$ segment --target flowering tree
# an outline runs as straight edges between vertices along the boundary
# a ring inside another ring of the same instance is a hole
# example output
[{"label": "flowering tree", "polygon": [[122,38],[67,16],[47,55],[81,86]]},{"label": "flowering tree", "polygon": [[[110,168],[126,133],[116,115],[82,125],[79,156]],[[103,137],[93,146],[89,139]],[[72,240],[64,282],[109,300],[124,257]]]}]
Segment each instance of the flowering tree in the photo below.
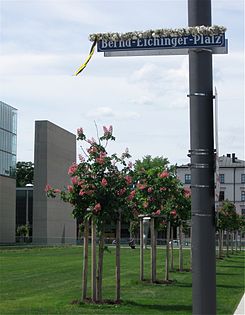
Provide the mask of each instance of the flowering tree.
[{"label": "flowering tree", "polygon": [[[119,157],[115,154],[109,155],[106,149],[109,141],[114,141],[115,137],[112,134],[112,126],[108,127],[103,127],[104,134],[96,140],[87,138],[82,128],[77,129],[77,140],[80,140],[89,145],[87,149],[83,149],[83,155],[79,155],[79,163],[73,163],[67,171],[71,178],[71,183],[62,191],[57,190],[49,186],[46,187],[47,195],[53,197],[60,192],[61,199],[72,204],[74,217],[79,219],[85,222],[91,218],[93,223],[96,224],[99,238],[99,247],[96,290],[96,300],[102,302],[102,278],[103,264],[104,242],[105,224],[112,221],[116,222],[121,217],[128,219],[130,215],[130,211],[128,205],[128,201],[133,198],[131,193],[132,177],[132,162],[126,162],[130,156],[128,149]],[[92,299],[95,300],[95,295]]]},{"label": "flowering tree", "polygon": [[168,161],[162,158],[161,163],[158,163],[152,167],[149,158],[140,162],[136,163],[136,167],[135,182],[136,182],[135,189],[131,191],[132,201],[132,207],[133,205],[135,215],[140,214],[151,215],[155,218],[159,217],[156,223],[157,223],[158,228],[166,229],[167,235],[166,253],[165,276],[165,281],[169,281],[169,251],[170,229],[171,224],[178,219],[185,220],[188,216],[188,210],[190,213],[190,207],[186,206],[185,202],[188,202],[190,195],[184,189],[177,177],[174,166],[168,167]]},{"label": "flowering tree", "polygon": [[[226,247],[227,257],[229,254],[229,244],[230,234],[235,228],[237,224],[237,216],[235,207],[234,203],[233,203],[228,200],[224,200],[219,210],[218,215],[217,229],[218,229],[220,234],[223,235],[223,231],[226,231]],[[222,246],[220,244],[219,252],[219,258],[223,257],[222,256]],[[221,244],[223,244],[223,236],[220,242],[220,243]]]}]

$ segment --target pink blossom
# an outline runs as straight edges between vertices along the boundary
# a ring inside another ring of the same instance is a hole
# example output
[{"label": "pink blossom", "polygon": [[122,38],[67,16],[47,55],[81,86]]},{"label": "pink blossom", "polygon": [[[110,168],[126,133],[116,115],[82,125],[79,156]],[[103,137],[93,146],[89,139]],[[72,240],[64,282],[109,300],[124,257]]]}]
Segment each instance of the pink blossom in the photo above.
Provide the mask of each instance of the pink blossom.
[{"label": "pink blossom", "polygon": [[79,195],[82,196],[86,194],[87,193],[82,190],[80,190]]},{"label": "pink blossom", "polygon": [[78,183],[78,176],[75,176],[71,178],[71,181],[73,185],[77,185]]},{"label": "pink blossom", "polygon": [[169,173],[167,171],[163,171],[163,172],[159,174],[160,179],[161,178],[165,178],[169,176]]},{"label": "pink blossom", "polygon": [[45,187],[45,192],[47,192],[51,190],[52,190],[52,189],[51,185],[47,184]]},{"label": "pink blossom", "polygon": [[78,181],[77,185],[79,186],[83,186],[83,185],[85,182],[85,180],[82,180]]},{"label": "pink blossom", "polygon": [[96,143],[96,141],[92,136],[92,138],[87,140],[88,143],[91,144],[91,145]]},{"label": "pink blossom", "polygon": [[121,188],[123,189],[121,189],[116,193],[120,196],[121,196],[126,192],[126,188]]},{"label": "pink blossom", "polygon": [[138,189],[142,190],[146,188],[146,186],[147,185],[138,183],[137,186]]},{"label": "pink blossom", "polygon": [[185,187],[184,190],[184,196],[188,198],[189,197],[191,196],[191,193],[190,189],[189,189]]},{"label": "pink blossom", "polygon": [[171,212],[170,210],[170,214],[174,216],[176,216],[177,213],[176,210],[172,210]]},{"label": "pink blossom", "polygon": [[130,200],[130,201],[135,197],[136,193],[136,192],[134,189],[132,192],[131,190],[129,197],[128,195],[128,200]]},{"label": "pink blossom", "polygon": [[126,182],[129,186],[132,182],[132,177],[128,175],[126,176],[125,177]]},{"label": "pink blossom", "polygon": [[105,158],[107,155],[107,153],[105,152],[100,152],[100,156],[101,158]]},{"label": "pink blossom", "polygon": [[69,192],[73,192],[73,187],[70,185],[68,185],[67,188]]},{"label": "pink blossom", "polygon": [[80,136],[84,134],[83,128],[78,128],[77,131],[77,135]]},{"label": "pink blossom", "polygon": [[72,175],[77,171],[78,166],[75,162],[69,167],[68,172],[69,173],[67,174]]},{"label": "pink blossom", "polygon": [[103,187],[107,186],[108,183],[106,179],[104,177],[101,182],[101,184]]},{"label": "pink blossom", "polygon": [[80,154],[78,155],[80,162],[84,162],[85,160],[85,158]]},{"label": "pink blossom", "polygon": [[153,192],[153,188],[151,187],[149,187],[147,191],[149,192],[147,193],[152,193]]},{"label": "pink blossom", "polygon": [[87,152],[90,154],[96,153],[97,152],[97,148],[95,146],[91,146],[91,147],[87,149]]},{"label": "pink blossom", "polygon": [[109,132],[109,131],[106,126],[103,126],[104,135],[105,134]]},{"label": "pink blossom", "polygon": [[166,191],[168,189],[165,187],[160,187],[160,191]]},{"label": "pink blossom", "polygon": [[97,214],[100,210],[101,212],[101,205],[102,204],[98,203],[94,206],[94,210]]},{"label": "pink blossom", "polygon": [[161,214],[161,210],[158,209],[157,211],[151,213],[154,215],[160,215]]},{"label": "pink blossom", "polygon": [[62,191],[59,189],[54,189],[54,193],[60,193]]},{"label": "pink blossom", "polygon": [[96,157],[96,162],[101,165],[103,165],[105,161],[104,158],[98,157],[97,159]]},{"label": "pink blossom", "polygon": [[111,125],[110,124],[109,128],[108,128],[104,126],[103,125],[104,136],[108,136],[112,135],[112,133],[113,129]]}]

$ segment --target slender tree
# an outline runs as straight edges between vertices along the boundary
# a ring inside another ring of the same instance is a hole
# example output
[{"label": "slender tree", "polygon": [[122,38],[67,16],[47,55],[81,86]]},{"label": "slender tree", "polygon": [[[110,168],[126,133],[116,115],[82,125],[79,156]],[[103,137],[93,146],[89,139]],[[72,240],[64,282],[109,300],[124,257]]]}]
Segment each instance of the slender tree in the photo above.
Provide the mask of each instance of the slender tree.
[{"label": "slender tree", "polygon": [[[79,155],[79,163],[73,163],[69,168],[68,173],[71,177],[71,184],[61,191],[53,188],[49,185],[46,186],[47,196],[54,197],[59,193],[62,200],[71,203],[73,207],[73,214],[75,218],[78,218],[85,222],[92,217],[93,254],[92,279],[93,296],[92,297],[93,301],[102,302],[103,259],[104,255],[104,249],[105,228],[106,222],[112,222],[116,223],[118,219],[119,210],[123,219],[128,220],[131,215],[131,210],[128,205],[132,197],[131,190],[133,173],[131,169],[132,163],[126,161],[130,156],[128,149],[119,157],[115,154],[109,155],[106,149],[108,142],[116,139],[112,134],[112,126],[108,127],[103,127],[104,134],[96,140],[93,138],[88,140],[82,128],[77,129],[78,139],[89,145],[88,149],[83,149],[83,155]],[[99,241],[98,260],[96,280],[95,282],[96,260],[95,245],[96,229]],[[117,279],[121,275],[117,272]],[[86,286],[82,289],[86,293]],[[87,296],[83,293],[83,299]],[[86,281],[82,282],[86,285]],[[85,252],[84,257],[87,257]]]}]

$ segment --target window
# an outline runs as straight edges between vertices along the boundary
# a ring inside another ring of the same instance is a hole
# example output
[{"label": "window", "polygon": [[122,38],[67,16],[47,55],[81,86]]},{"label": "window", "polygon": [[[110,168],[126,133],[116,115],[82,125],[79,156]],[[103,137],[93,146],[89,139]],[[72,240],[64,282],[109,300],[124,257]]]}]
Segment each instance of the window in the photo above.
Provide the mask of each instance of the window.
[{"label": "window", "polygon": [[191,174],[185,174],[185,184],[191,184]]},{"label": "window", "polygon": [[245,191],[241,191],[241,201],[245,201]]},{"label": "window", "polygon": [[225,175],[224,174],[220,174],[219,176],[220,182],[221,184],[225,183]]},{"label": "window", "polygon": [[220,201],[224,201],[225,197],[225,192],[224,191],[220,191],[219,200]]},{"label": "window", "polygon": [[244,216],[245,216],[245,208],[241,209],[241,215]]},{"label": "window", "polygon": [[241,174],[241,183],[245,183],[245,174]]}]

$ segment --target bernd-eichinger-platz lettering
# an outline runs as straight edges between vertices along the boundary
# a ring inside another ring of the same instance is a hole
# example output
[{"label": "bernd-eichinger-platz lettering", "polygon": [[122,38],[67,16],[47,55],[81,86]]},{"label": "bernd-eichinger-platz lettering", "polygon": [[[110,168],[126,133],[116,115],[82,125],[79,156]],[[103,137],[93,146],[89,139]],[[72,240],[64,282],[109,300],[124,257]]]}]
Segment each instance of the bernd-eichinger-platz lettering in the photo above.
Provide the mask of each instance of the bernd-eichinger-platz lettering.
[{"label": "bernd-eichinger-platz lettering", "polygon": [[98,40],[98,51],[101,52],[120,50],[145,50],[149,49],[170,48],[178,48],[213,47],[225,47],[225,34],[221,34],[219,35],[192,35],[177,37],[160,37],[144,38],[121,40],[113,40],[109,41],[105,40]]}]

